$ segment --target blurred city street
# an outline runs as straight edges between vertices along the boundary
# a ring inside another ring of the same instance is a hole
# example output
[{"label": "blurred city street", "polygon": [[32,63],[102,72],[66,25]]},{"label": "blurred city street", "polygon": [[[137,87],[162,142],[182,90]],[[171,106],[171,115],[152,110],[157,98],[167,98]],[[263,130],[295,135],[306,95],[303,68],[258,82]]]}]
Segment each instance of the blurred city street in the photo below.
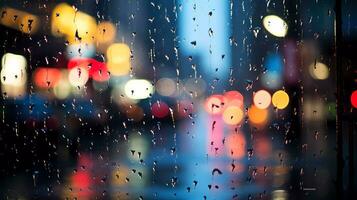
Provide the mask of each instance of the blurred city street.
[{"label": "blurred city street", "polygon": [[252,0],[98,0],[94,1],[78,0],[55,1],[37,0],[30,1],[2,0],[0,4],[0,53],[1,65],[0,132],[0,199],[159,199],[170,200],[225,199],[244,200],[353,199],[356,194],[357,98],[357,13],[357,2],[334,0],[317,1]]}]

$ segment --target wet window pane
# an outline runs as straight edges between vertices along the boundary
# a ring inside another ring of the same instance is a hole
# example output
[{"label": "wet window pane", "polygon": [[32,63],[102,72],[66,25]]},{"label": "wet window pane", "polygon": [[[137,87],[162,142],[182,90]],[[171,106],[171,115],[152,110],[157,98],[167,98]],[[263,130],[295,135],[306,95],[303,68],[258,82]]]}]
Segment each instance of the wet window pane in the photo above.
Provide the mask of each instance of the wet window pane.
[{"label": "wet window pane", "polygon": [[356,2],[325,0],[306,1],[264,0],[260,1],[242,0],[157,0],[149,1],[131,0],[15,1],[5,0],[0,2],[0,55],[1,59],[0,142],[1,199],[250,199],[276,200],[299,199],[354,199],[357,176],[355,172],[356,164],[357,60],[355,55],[357,30]]}]

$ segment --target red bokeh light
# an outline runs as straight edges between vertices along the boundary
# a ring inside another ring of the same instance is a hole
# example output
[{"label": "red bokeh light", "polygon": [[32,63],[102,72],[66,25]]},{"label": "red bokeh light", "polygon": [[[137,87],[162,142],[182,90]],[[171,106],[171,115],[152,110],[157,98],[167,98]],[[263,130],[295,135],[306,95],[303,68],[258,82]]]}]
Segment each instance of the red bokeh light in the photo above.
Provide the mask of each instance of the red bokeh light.
[{"label": "red bokeh light", "polygon": [[71,59],[68,63],[68,69],[71,69],[75,67],[82,67],[88,70],[89,76],[95,80],[98,81],[105,81],[109,80],[110,76],[108,72],[106,64],[102,62],[100,62],[94,59],[90,58],[79,58],[81,59],[75,58],[77,59]]},{"label": "red bokeh light", "polygon": [[88,188],[91,184],[91,178],[89,173],[85,171],[77,171],[72,177],[72,184],[74,188],[83,190]]},{"label": "red bokeh light", "polygon": [[236,91],[229,91],[224,93],[224,97],[226,100],[226,104],[230,106],[237,106],[241,108],[243,108],[244,97],[243,96],[240,92]]},{"label": "red bokeh light", "polygon": [[228,100],[229,101],[236,99],[244,101],[243,100],[243,96],[240,92],[236,91],[227,91],[229,92],[225,92],[224,95]]},{"label": "red bokeh light", "polygon": [[40,67],[36,69],[36,70],[34,73],[34,81],[36,86],[40,88],[52,88],[57,85],[61,78],[61,72],[60,70],[55,68]]},{"label": "red bokeh light", "polygon": [[357,108],[357,90],[355,90],[351,95],[351,103],[354,108]]},{"label": "red bokeh light", "polygon": [[152,105],[151,110],[152,108],[152,113],[155,117],[159,118],[163,118],[167,116],[169,113],[169,107],[165,102],[161,101],[157,102],[156,102]]}]

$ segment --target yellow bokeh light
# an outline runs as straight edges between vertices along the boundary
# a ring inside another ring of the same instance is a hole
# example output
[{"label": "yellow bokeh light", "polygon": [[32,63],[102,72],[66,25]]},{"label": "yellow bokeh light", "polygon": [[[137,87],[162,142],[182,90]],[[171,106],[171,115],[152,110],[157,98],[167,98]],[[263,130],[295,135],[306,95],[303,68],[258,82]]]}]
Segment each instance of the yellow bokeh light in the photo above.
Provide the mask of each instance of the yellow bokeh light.
[{"label": "yellow bokeh light", "polygon": [[309,72],[310,74],[314,79],[323,80],[327,79],[329,75],[329,71],[328,67],[324,64],[320,62],[315,62],[317,63],[312,63],[309,67]]},{"label": "yellow bokeh light", "polygon": [[117,63],[116,64],[130,61],[130,58],[131,54],[129,46],[123,43],[114,43],[108,47],[106,57],[107,55],[108,62],[115,63]]},{"label": "yellow bokeh light", "polygon": [[272,103],[275,107],[279,109],[283,109],[286,108],[289,103],[289,98],[288,94],[284,91],[282,90],[278,90],[280,91],[277,91],[273,94],[272,99]]},{"label": "yellow bokeh light", "polygon": [[28,34],[32,33],[36,33],[38,31],[40,24],[40,20],[37,16],[30,14],[25,14],[19,21],[18,26],[19,30],[23,32]]},{"label": "yellow bokeh light", "polygon": [[116,34],[116,28],[114,24],[110,22],[107,21],[99,23],[97,27],[97,31],[96,35],[97,43],[110,43],[114,41]]},{"label": "yellow bokeh light", "polygon": [[253,97],[253,102],[256,107],[260,109],[264,109],[268,108],[271,103],[271,97],[270,93],[265,90],[260,90],[256,92]]},{"label": "yellow bokeh light", "polygon": [[269,15],[263,18],[263,25],[266,30],[273,35],[277,37],[283,37],[287,34],[288,28],[288,26],[286,22],[281,18],[275,15]]},{"label": "yellow bokeh light", "polygon": [[69,5],[65,3],[61,3],[55,7],[52,13],[52,19],[51,24],[52,34],[56,36],[61,36],[65,35],[67,39],[70,44],[74,44],[82,42],[87,43],[92,43],[95,41],[97,29],[97,24],[95,19],[91,16],[83,12],[77,10]]},{"label": "yellow bokeh light", "polygon": [[107,64],[107,68],[110,73],[110,75],[117,76],[121,76],[129,74],[129,73],[131,69],[130,61],[125,61],[127,62],[118,63],[108,62]]},{"label": "yellow bokeh light", "polygon": [[74,8],[69,5],[65,3],[60,3],[62,4],[59,4],[53,9],[51,21],[51,26],[52,34],[55,36],[62,36],[70,31],[71,29],[76,12]]},{"label": "yellow bokeh light", "polygon": [[242,120],[244,116],[243,110],[240,107],[236,106],[230,106],[226,108],[223,113],[222,116],[224,122],[229,125],[234,125],[239,124]]},{"label": "yellow bokeh light", "polygon": [[130,49],[127,44],[121,43],[114,43],[109,46],[106,53],[107,59],[108,60],[107,65],[108,71],[112,74],[110,75],[119,76],[127,75],[130,71],[131,67],[130,62],[130,58],[131,54]]},{"label": "yellow bokeh light", "polygon": [[248,109],[248,114],[249,120],[251,123],[259,125],[264,124],[268,119],[268,110],[266,109],[260,109],[253,105]]},{"label": "yellow bokeh light", "polygon": [[23,32],[28,34],[32,34],[36,32],[39,28],[40,24],[40,19],[35,15],[19,10],[5,7],[0,10],[2,14],[1,18],[0,19],[0,24],[2,24],[6,26]]},{"label": "yellow bokeh light", "polygon": [[[14,28],[17,26],[17,23],[18,18],[13,17],[16,16],[20,16],[24,13],[15,9],[9,8],[6,7],[1,9],[2,16],[0,18],[0,23],[4,25],[9,27]],[[17,20],[15,20],[16,18]]]}]

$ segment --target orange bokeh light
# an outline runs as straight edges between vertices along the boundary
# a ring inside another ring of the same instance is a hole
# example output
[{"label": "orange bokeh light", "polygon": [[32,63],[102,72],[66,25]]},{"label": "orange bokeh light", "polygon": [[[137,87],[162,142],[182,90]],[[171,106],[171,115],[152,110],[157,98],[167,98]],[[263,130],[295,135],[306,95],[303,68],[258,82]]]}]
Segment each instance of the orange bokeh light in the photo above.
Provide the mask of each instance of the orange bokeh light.
[{"label": "orange bokeh light", "polygon": [[268,110],[266,109],[260,109],[253,105],[248,109],[248,114],[249,120],[252,124],[261,125],[265,124],[267,122],[268,118]]},{"label": "orange bokeh light", "polygon": [[62,75],[60,70],[55,68],[50,68],[40,67],[39,69],[38,67],[34,73],[34,81],[36,86],[40,88],[52,88],[56,86],[60,80]]}]

